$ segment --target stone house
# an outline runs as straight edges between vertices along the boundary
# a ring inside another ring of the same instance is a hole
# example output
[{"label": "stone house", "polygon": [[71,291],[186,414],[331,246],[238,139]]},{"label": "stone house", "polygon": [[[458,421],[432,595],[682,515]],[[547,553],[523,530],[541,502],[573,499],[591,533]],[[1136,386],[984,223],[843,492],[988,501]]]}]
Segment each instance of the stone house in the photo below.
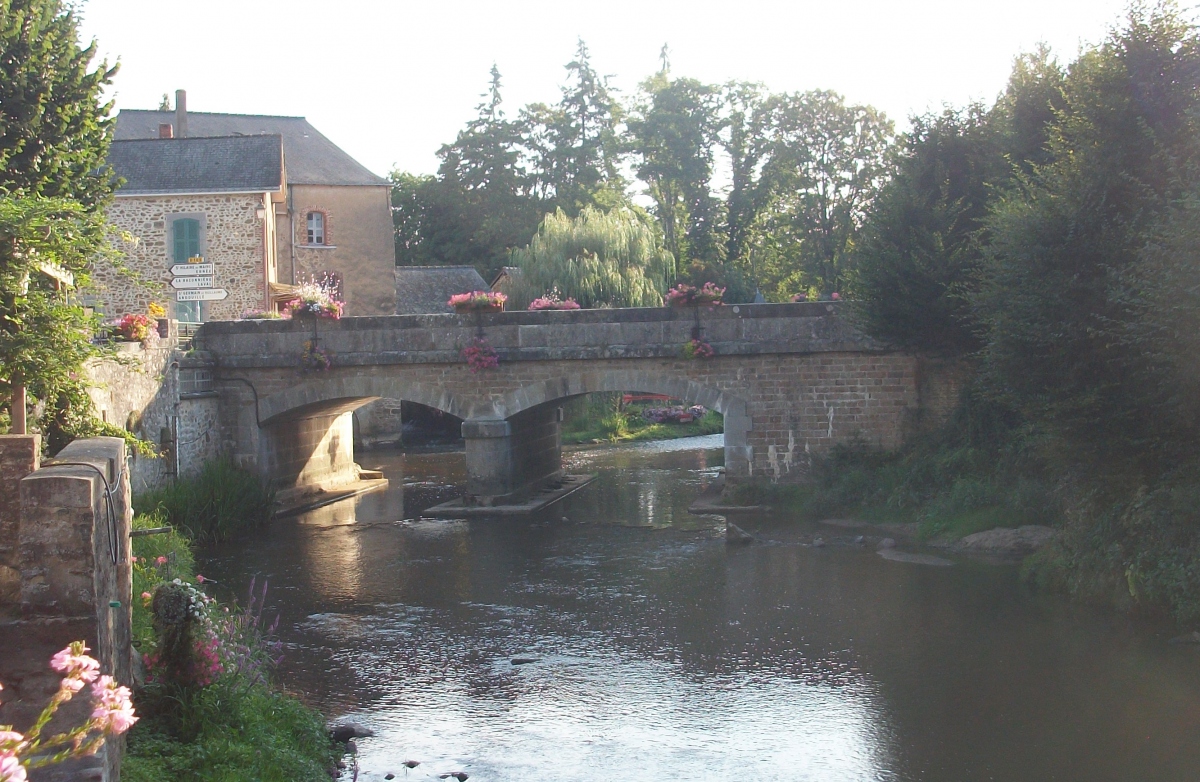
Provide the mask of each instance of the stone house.
[{"label": "stone house", "polygon": [[[191,322],[237,318],[244,310],[268,308],[271,284],[277,282],[276,206],[286,201],[284,157],[280,135],[262,136],[114,141],[109,154],[109,164],[125,181],[108,210],[108,219],[117,228],[134,236],[136,241],[123,243],[124,264],[136,277],[120,271],[108,264],[98,263],[93,276],[100,289],[95,302],[106,314],[145,313],[151,301],[163,305],[176,320]],[[173,275],[172,266],[190,266],[201,260],[211,269],[212,290],[228,292],[224,299],[190,299],[207,294],[201,289],[174,289],[171,285],[174,276],[200,280],[199,276]]]},{"label": "stone house", "polygon": [[[274,138],[281,141],[283,179],[280,198],[273,197],[269,213],[258,218],[265,229],[261,244],[273,259],[274,276],[260,276],[269,293],[256,308],[285,299],[290,286],[313,279],[330,278],[337,282],[348,316],[388,315],[394,313],[394,245],[389,182],[366,169],[301,117],[187,112],[184,91],[176,92],[176,111],[122,110],[116,118],[116,150],[125,142],[157,140],[156,150],[169,150],[171,144],[187,144],[204,139]],[[124,221],[121,209],[113,212],[114,223],[147,242],[172,241],[162,234],[140,235],[146,220]],[[210,253],[225,236],[208,230],[204,242]],[[226,318],[232,310],[214,307],[200,317]],[[137,199],[128,186],[117,197],[117,201]],[[115,171],[128,179],[118,159],[113,161]]]}]

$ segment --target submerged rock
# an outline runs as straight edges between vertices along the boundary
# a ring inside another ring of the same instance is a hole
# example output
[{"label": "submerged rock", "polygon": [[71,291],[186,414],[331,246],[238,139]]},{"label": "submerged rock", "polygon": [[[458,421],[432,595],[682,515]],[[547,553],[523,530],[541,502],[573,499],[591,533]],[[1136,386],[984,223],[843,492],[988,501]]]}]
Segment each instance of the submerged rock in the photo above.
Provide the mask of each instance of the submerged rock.
[{"label": "submerged rock", "polygon": [[1168,642],[1169,644],[1176,645],[1183,645],[1200,644],[1200,631],[1193,631],[1193,632],[1172,638]]},{"label": "submerged rock", "polygon": [[878,555],[888,560],[898,562],[931,566],[944,567],[952,566],[953,562],[936,556],[924,554],[915,554],[898,551],[891,548],[878,550]]},{"label": "submerged rock", "polygon": [[952,546],[955,550],[1001,555],[1027,555],[1049,544],[1058,534],[1056,529],[1039,525],[1026,525],[1016,528],[997,528],[966,536]]},{"label": "submerged rock", "polygon": [[535,663],[540,662],[540,658],[528,657],[515,657],[510,660],[511,664],[515,666]]},{"label": "submerged rock", "polygon": [[754,540],[753,536],[726,519],[726,539],[727,543],[749,543]]},{"label": "submerged rock", "polygon": [[895,548],[897,544],[895,539],[888,537],[883,539],[879,541],[878,548],[882,550],[885,549],[891,549]]}]

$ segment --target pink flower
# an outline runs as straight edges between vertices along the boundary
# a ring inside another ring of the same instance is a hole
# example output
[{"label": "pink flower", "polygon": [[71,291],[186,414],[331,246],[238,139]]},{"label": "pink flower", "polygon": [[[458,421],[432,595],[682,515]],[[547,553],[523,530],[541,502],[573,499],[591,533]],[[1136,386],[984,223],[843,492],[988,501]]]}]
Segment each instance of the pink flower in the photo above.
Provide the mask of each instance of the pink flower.
[{"label": "pink flower", "polygon": [[21,765],[15,754],[7,751],[0,751],[0,782],[26,782],[27,778],[26,771]]},{"label": "pink flower", "polygon": [[55,654],[51,659],[50,664],[52,668],[60,673],[65,674],[60,686],[63,693],[75,693],[81,690],[85,683],[95,681],[99,675],[99,661],[85,654],[88,649],[81,640],[72,643],[66,648]]},{"label": "pink flower", "polygon": [[120,685],[110,676],[105,675],[99,677],[92,686],[92,694],[95,701],[95,707],[91,716],[95,729],[106,733],[121,734],[127,731],[138,720],[131,702],[129,688]]},{"label": "pink flower", "polygon": [[159,556],[156,560],[156,564],[160,566],[167,564],[168,560],[166,556]]},{"label": "pink flower", "polygon": [[196,581],[201,584],[203,584],[204,583],[206,579],[202,575],[198,574],[196,576]]},{"label": "pink flower", "polygon": [[14,753],[22,749],[25,743],[24,736],[18,732],[7,730],[0,730],[0,753]]},{"label": "pink flower", "polygon": [[832,300],[836,300],[834,301],[840,300],[840,294],[837,292],[833,292],[831,295]]}]

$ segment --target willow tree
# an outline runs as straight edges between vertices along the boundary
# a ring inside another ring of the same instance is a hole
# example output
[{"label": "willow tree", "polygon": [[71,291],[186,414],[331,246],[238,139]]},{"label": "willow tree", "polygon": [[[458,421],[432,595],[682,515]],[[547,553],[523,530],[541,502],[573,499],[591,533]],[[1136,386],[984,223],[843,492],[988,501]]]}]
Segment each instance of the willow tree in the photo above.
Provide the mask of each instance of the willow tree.
[{"label": "willow tree", "polygon": [[512,251],[512,264],[520,269],[510,287],[511,305],[523,308],[534,298],[553,291],[565,298],[574,298],[583,308],[658,306],[675,275],[675,259],[664,247],[658,230],[630,209],[617,209],[607,213],[587,206],[573,219],[560,210],[547,216],[528,246]]}]

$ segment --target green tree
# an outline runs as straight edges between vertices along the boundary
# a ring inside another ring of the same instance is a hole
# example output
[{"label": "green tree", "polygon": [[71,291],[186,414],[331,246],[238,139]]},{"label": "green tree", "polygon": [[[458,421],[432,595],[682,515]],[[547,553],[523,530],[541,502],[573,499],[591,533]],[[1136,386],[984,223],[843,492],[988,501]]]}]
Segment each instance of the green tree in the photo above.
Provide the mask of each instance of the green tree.
[{"label": "green tree", "polygon": [[523,125],[506,119],[502,107],[500,72],[493,65],[489,87],[474,117],[452,143],[444,145],[438,152],[441,163],[436,177],[393,172],[392,203],[398,265],[474,264],[485,276],[490,276],[506,263],[509,250],[524,245],[536,230],[542,215],[541,201],[532,194],[534,183],[523,168]]},{"label": "green tree", "polygon": [[769,237],[768,247],[773,251],[757,265],[764,284],[780,296],[799,289],[815,288],[824,294],[840,290],[853,252],[855,240],[866,210],[883,183],[887,170],[885,161],[893,133],[893,123],[870,106],[846,105],[841,95],[827,91],[814,91],[774,96],[769,102],[771,114],[771,141],[762,176],[769,184],[773,198],[769,217],[758,225]]},{"label": "green tree", "polygon": [[0,4],[0,170],[0,187],[9,192],[75,199],[89,208],[104,204],[113,191],[110,175],[103,163],[112,135],[111,104],[103,101],[103,92],[117,70],[104,63],[91,69],[96,44],[80,47],[77,18],[72,5],[58,0],[9,0]]},{"label": "green tree", "polygon": [[586,44],[580,38],[575,58],[565,66],[569,75],[559,103],[552,107],[541,104],[531,104],[522,111],[526,147],[532,160],[535,193],[572,215],[589,206],[612,208],[625,203],[625,183],[620,173],[622,145],[618,129],[623,114],[621,106],[609,90],[606,78],[594,71]]},{"label": "green tree", "polygon": [[512,253],[512,264],[520,268],[511,288],[512,305],[522,309],[534,298],[553,291],[576,300],[584,308],[605,306],[616,307],[659,306],[675,274],[674,257],[664,249],[657,229],[628,207],[606,211],[586,206],[575,218],[570,217],[560,210],[547,216],[529,245]]},{"label": "green tree", "polygon": [[858,244],[851,285],[856,316],[868,333],[897,345],[927,353],[955,356],[972,353],[982,347],[981,330],[970,305],[977,290],[986,234],[982,227],[995,193],[1011,187],[1015,176],[1026,174],[1048,161],[1046,139],[1062,105],[1063,72],[1044,47],[1016,59],[1006,90],[989,110],[976,103],[962,110],[947,109],[940,114],[916,117],[898,145],[894,173],[870,209]]},{"label": "green tree", "polygon": [[687,269],[693,259],[700,262],[719,263],[723,258],[723,246],[719,239],[720,202],[711,191],[714,151],[721,126],[719,89],[691,79],[671,79],[666,49],[664,45],[661,70],[642,83],[640,101],[626,123],[636,162],[634,170],[647,187],[647,193],[655,202],[653,212],[662,227],[665,248],[674,255],[681,269]]},{"label": "green tree", "polygon": [[730,183],[724,211],[725,257],[728,264],[745,266],[749,264],[751,238],[754,227],[771,200],[770,183],[762,177],[764,164],[768,157],[771,131],[771,109],[760,85],[748,83],[730,83],[723,88],[722,99],[723,120],[719,141],[730,162]]},{"label": "green tree", "polygon": [[1172,4],[1132,8],[1126,27],[1073,63],[1064,79],[1062,111],[1049,136],[1046,163],[1019,180],[1019,186],[998,199],[987,225],[990,235],[983,286],[977,302],[989,340],[984,354],[994,382],[1028,417],[1059,437],[1075,461],[1086,461],[1136,485],[1194,456],[1200,437],[1195,420],[1179,415],[1175,383],[1163,382],[1162,352],[1129,334],[1139,334],[1138,307],[1130,305],[1129,280],[1145,279],[1146,247],[1158,234],[1176,204],[1185,203],[1194,191],[1200,151],[1200,38]]}]

